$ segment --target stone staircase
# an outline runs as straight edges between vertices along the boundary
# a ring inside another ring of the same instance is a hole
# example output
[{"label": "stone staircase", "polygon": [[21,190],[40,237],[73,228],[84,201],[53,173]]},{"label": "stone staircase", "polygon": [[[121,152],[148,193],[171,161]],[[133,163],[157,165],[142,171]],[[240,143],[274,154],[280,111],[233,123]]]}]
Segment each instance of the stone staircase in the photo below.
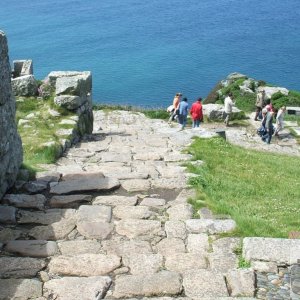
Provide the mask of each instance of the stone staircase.
[{"label": "stone staircase", "polygon": [[[162,121],[151,121],[139,113],[117,112],[109,114],[95,112],[95,128],[100,128],[93,136],[72,148],[56,164],[45,166],[48,170],[37,175],[36,181],[16,183],[20,191],[4,195],[0,208],[0,299],[152,299],[220,299],[250,299],[259,294],[261,299],[267,299],[267,293],[258,293],[257,279],[253,268],[238,269],[239,258],[236,249],[241,247],[241,238],[221,237],[236,228],[233,219],[219,218],[206,209],[200,212],[201,218],[194,218],[194,212],[187,199],[196,196],[187,184],[188,175],[181,163],[191,158],[181,152],[191,141],[192,135],[211,136],[215,134],[208,131],[191,131],[179,132]],[[248,260],[255,256],[255,251],[251,252],[251,239],[248,243]],[[300,244],[295,243],[295,251],[300,250]],[[255,269],[262,269],[261,265]]]}]

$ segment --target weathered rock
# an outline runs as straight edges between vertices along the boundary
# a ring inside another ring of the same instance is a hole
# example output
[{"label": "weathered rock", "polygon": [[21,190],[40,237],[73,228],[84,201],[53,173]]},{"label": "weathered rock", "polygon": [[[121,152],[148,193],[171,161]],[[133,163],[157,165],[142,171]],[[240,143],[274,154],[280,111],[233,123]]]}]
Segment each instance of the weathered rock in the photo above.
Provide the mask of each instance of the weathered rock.
[{"label": "weathered rock", "polygon": [[29,236],[33,237],[38,240],[58,240],[65,239],[71,231],[75,228],[76,224],[76,220],[71,218],[69,219],[63,219],[60,221],[47,226],[37,226],[33,228],[28,232]]},{"label": "weathered rock", "polygon": [[221,220],[201,219],[188,219],[190,220],[186,220],[186,227],[189,232],[194,233],[203,233],[207,232],[211,234],[230,232],[236,228],[236,224],[234,220],[229,219]]},{"label": "weathered rock", "polygon": [[234,253],[237,247],[238,248],[241,244],[241,240],[240,238],[226,237],[227,238],[222,238],[215,240],[212,244],[213,252],[221,252],[226,254],[229,253]]},{"label": "weathered rock", "polygon": [[228,253],[220,251],[216,251],[218,252],[213,252],[208,254],[208,257],[211,270],[213,270],[222,273],[226,273],[230,270],[238,268],[238,263],[239,261],[237,255],[233,253]]},{"label": "weathered rock", "polygon": [[[203,114],[210,120],[214,120],[214,121],[218,120],[220,121],[225,119],[225,117],[224,106],[219,104],[205,104],[207,105],[203,105]],[[242,113],[242,111],[235,107],[233,107],[232,117],[234,118]]]},{"label": "weathered rock", "polygon": [[179,238],[183,240],[186,238],[186,230],[185,223],[182,221],[167,221],[165,224],[165,229],[167,236],[167,238]]},{"label": "weathered rock", "polygon": [[28,192],[31,193],[38,193],[43,191],[47,189],[48,187],[48,183],[43,181],[29,181],[31,182],[27,182],[23,185],[23,189]]},{"label": "weathered rock", "polygon": [[114,216],[120,219],[148,219],[155,214],[151,211],[150,211],[148,207],[144,206],[118,206],[114,208],[113,211]]},{"label": "weathered rock", "polygon": [[271,98],[274,94],[279,92],[283,95],[287,96],[289,92],[290,91],[285,88],[281,87],[275,87],[263,86],[259,86],[257,90],[258,92],[263,90],[265,91],[266,99],[271,99]]},{"label": "weathered rock", "polygon": [[53,182],[57,182],[59,181],[61,177],[61,173],[57,172],[37,172],[35,178],[36,176],[36,180],[41,181],[43,181],[48,183]]},{"label": "weathered rock", "polygon": [[88,278],[80,277],[66,277],[59,279],[53,279],[45,283],[43,291],[45,296],[49,299],[53,297],[53,299],[67,300],[74,299],[88,300],[93,299],[102,299],[106,293],[111,283],[111,279],[107,276],[97,276]]},{"label": "weathered rock", "polygon": [[179,253],[173,252],[173,254],[170,254],[166,256],[165,266],[167,270],[172,271],[178,272],[179,273],[183,273],[189,270],[207,269],[207,265],[206,258],[204,254],[196,253]]},{"label": "weathered rock", "polygon": [[274,262],[280,264],[284,263],[289,265],[296,264],[299,258],[300,248],[300,239],[290,239],[268,238],[262,238],[255,237],[251,238],[244,238],[243,243],[243,255],[247,261],[258,260]]},{"label": "weathered rock", "polygon": [[127,219],[123,219],[125,220],[118,221],[116,226],[116,230],[118,234],[127,236],[129,238],[135,238],[141,236],[149,236],[149,238],[155,236],[160,235],[162,234],[161,225],[161,221],[149,220]]},{"label": "weathered rock", "polygon": [[28,59],[30,60],[14,60],[13,63],[13,71],[14,77],[17,77],[27,75],[32,75],[33,73],[33,64],[32,60]]},{"label": "weathered rock", "polygon": [[87,238],[95,239],[99,239],[101,240],[105,239],[110,235],[114,228],[114,224],[106,222],[93,222],[83,221],[77,223],[77,229],[80,234]]},{"label": "weathered rock", "polygon": [[110,206],[101,205],[97,206],[93,206],[83,205],[79,208],[77,215],[77,217],[78,223],[83,222],[110,222],[111,220],[112,214],[112,210]]},{"label": "weathered rock", "polygon": [[10,240],[14,240],[20,237],[22,233],[22,231],[20,230],[16,230],[8,228],[4,228],[0,230],[0,240],[1,242],[5,242]]},{"label": "weathered rock", "polygon": [[107,240],[102,242],[102,244],[103,250],[107,252],[107,254],[114,254],[118,256],[123,256],[128,255],[128,253],[144,254],[148,254],[152,253],[152,250],[150,245],[149,242],[137,240]]},{"label": "weathered rock", "polygon": [[214,271],[200,270],[192,270],[184,273],[183,278],[183,285],[185,292],[186,296],[194,299],[203,298],[207,297],[207,298],[211,297],[213,299],[219,299],[216,297],[227,297],[228,293],[223,275]]},{"label": "weathered rock", "polygon": [[145,179],[130,179],[132,180],[127,180],[121,181],[121,184],[124,189],[129,192],[147,191],[150,189],[151,185],[149,180]]},{"label": "weathered rock", "polygon": [[35,277],[38,272],[43,269],[46,265],[45,261],[44,260],[26,257],[27,258],[15,257],[0,257],[0,278],[14,278]]},{"label": "weathered rock", "polygon": [[26,75],[15,78],[14,77],[11,81],[12,86],[12,90],[15,96],[27,96],[25,97],[35,96],[37,93],[37,87],[38,89],[37,83],[33,75]]},{"label": "weathered rock", "polygon": [[58,250],[57,245],[56,243],[52,241],[36,240],[16,240],[14,241],[10,241],[6,244],[5,251],[18,254],[22,256],[25,256],[41,258],[55,255],[56,254]]},{"label": "weathered rock", "polygon": [[58,247],[62,255],[76,255],[88,253],[98,254],[100,252],[101,248],[101,244],[95,240],[76,240],[72,241],[66,241],[58,242]]},{"label": "weathered rock", "polygon": [[0,223],[3,223],[12,224],[16,223],[16,208],[11,206],[0,206]]},{"label": "weathered rock", "polygon": [[167,210],[168,216],[169,214],[169,219],[172,220],[184,221],[192,218],[193,214],[193,210],[192,205],[186,203],[182,203],[182,204],[175,205],[171,207]]},{"label": "weathered rock", "polygon": [[187,248],[188,252],[195,253],[203,254],[209,250],[209,246],[208,235],[203,233],[201,234],[189,234],[187,240]]},{"label": "weathered rock", "polygon": [[275,262],[271,262],[257,261],[252,261],[251,264],[252,269],[261,273],[277,273],[278,270],[277,265]]},{"label": "weathered rock", "polygon": [[54,98],[54,102],[56,105],[64,107],[69,110],[75,110],[85,103],[86,101],[86,99],[78,96],[66,95],[59,95],[61,96],[57,96]]},{"label": "weathered rock", "polygon": [[20,208],[36,208],[41,210],[44,209],[44,205],[46,201],[46,197],[44,195],[40,194],[33,195],[21,194],[6,194],[3,198],[4,203]]},{"label": "weathered rock", "polygon": [[145,254],[133,253],[129,253],[123,257],[123,263],[124,265],[129,267],[130,269],[130,273],[133,275],[144,275],[157,273],[162,267],[163,265],[163,256],[159,254]]},{"label": "weathered rock", "polygon": [[110,196],[98,196],[94,199],[93,204],[94,205],[98,205],[100,204],[105,205],[116,206],[121,205],[132,206],[136,205],[138,200],[137,196],[130,196],[132,197],[122,196],[112,195]]},{"label": "weathered rock", "polygon": [[183,241],[183,240],[176,238],[164,238],[166,239],[162,239],[156,246],[158,253],[159,253],[165,256],[173,255],[175,253],[182,253],[186,252],[185,245]]},{"label": "weathered rock", "polygon": [[40,281],[32,279],[3,279],[1,280],[0,281],[0,292],[1,290],[0,298],[1,300],[12,299],[24,300],[31,299],[37,299],[37,298],[42,296],[42,284]]},{"label": "weathered rock", "polygon": [[254,283],[255,281],[254,274],[253,270],[246,270],[239,269],[241,270],[233,270],[229,271],[226,277],[229,288],[231,292],[231,296],[237,297],[246,296],[253,297],[254,295],[255,288]]},{"label": "weathered rock", "polygon": [[77,207],[81,204],[86,202],[90,202],[92,200],[92,196],[90,195],[78,194],[76,195],[70,195],[60,196],[56,195],[52,197],[49,201],[50,208],[51,207],[56,208],[73,207]]},{"label": "weathered rock", "polygon": [[107,191],[118,188],[120,184],[118,180],[110,178],[103,178],[102,173],[82,173],[80,178],[61,181],[50,189],[50,193],[57,194],[66,194],[74,192],[93,191]]},{"label": "weathered rock", "polygon": [[76,211],[73,209],[49,209],[43,212],[38,211],[36,212],[32,212],[23,210],[19,210],[18,215],[18,223],[21,224],[35,223],[36,224],[50,225],[56,222],[57,222],[61,221],[64,217],[66,219],[70,218],[75,219],[76,217]]},{"label": "weathered rock", "polygon": [[114,297],[119,299],[123,298],[127,298],[137,296],[144,296],[148,297],[153,296],[176,295],[180,294],[182,287],[179,274],[171,272],[166,271],[162,271],[162,272],[154,274],[142,276],[136,275],[126,275],[116,278],[115,287],[113,294]]},{"label": "weathered rock", "polygon": [[144,198],[140,204],[142,206],[159,207],[161,207],[165,205],[166,204],[166,200],[165,199],[155,198],[145,197],[147,198]]},{"label": "weathered rock", "polygon": [[105,275],[111,272],[120,266],[120,257],[114,255],[92,254],[80,254],[82,255],[68,256],[59,256],[52,258],[48,266],[50,274],[54,274],[68,276],[98,276]]}]

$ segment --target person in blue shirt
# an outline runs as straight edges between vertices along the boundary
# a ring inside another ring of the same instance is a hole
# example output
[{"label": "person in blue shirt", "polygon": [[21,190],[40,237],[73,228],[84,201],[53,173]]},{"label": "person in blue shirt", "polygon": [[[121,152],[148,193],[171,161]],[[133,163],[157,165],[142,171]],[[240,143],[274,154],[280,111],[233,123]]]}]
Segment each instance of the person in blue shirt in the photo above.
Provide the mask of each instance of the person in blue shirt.
[{"label": "person in blue shirt", "polygon": [[188,110],[188,102],[187,98],[182,98],[184,99],[180,102],[178,110],[179,110],[179,117],[178,115],[179,124],[181,125],[181,129],[182,131],[185,127],[187,122]]}]

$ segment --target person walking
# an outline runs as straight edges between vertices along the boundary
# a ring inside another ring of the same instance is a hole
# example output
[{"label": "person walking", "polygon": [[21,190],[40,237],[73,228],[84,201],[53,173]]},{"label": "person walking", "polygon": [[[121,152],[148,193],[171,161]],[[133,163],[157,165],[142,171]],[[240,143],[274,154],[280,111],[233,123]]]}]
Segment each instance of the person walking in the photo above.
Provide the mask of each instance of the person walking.
[{"label": "person walking", "polygon": [[179,109],[178,107],[179,112],[178,119],[181,126],[181,130],[183,130],[185,127],[187,122],[188,108],[188,102],[187,98],[183,98],[183,99],[179,104]]},{"label": "person walking", "polygon": [[284,116],[286,111],[286,107],[284,106],[282,106],[279,110],[276,117],[276,127],[274,135],[276,136],[280,135],[278,134],[284,127]]},{"label": "person walking", "polygon": [[176,93],[176,94],[173,100],[173,109],[169,119],[169,124],[172,120],[173,122],[175,118],[178,113],[178,110],[179,104],[181,100],[182,94],[180,93]]},{"label": "person walking", "polygon": [[230,117],[232,113],[233,107],[235,104],[235,102],[233,100],[233,94],[230,92],[226,98],[225,97],[224,104],[225,118],[224,122],[226,126],[229,126],[229,123]]},{"label": "person walking", "polygon": [[265,105],[265,91],[263,90],[257,93],[257,94],[255,106],[256,106],[256,112],[254,120],[257,121],[259,121],[259,117],[261,120],[261,116],[262,112],[261,114],[262,109]]},{"label": "person walking", "polygon": [[273,118],[274,112],[270,110],[267,108],[268,111],[265,118],[265,126],[266,132],[264,136],[263,134],[262,140],[268,144],[270,144],[272,138],[273,132]]},{"label": "person walking", "polygon": [[203,112],[202,103],[202,99],[200,96],[192,105],[190,110],[191,118],[192,116],[193,123],[192,127],[195,128],[199,128],[200,124],[200,123],[203,119]]}]

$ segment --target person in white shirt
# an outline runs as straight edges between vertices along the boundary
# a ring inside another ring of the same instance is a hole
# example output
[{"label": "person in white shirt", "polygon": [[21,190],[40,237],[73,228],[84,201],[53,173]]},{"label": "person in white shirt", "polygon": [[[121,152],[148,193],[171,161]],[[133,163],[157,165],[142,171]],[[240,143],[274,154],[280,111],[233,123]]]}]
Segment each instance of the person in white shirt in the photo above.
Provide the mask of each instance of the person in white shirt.
[{"label": "person in white shirt", "polygon": [[286,110],[286,107],[284,106],[280,108],[277,114],[276,119],[276,127],[274,135],[277,136],[279,135],[278,132],[284,128],[284,121],[283,121]]},{"label": "person in white shirt", "polygon": [[233,107],[235,104],[235,102],[233,100],[233,96],[231,92],[230,92],[226,98],[225,97],[224,104],[225,118],[224,122],[227,127],[229,124],[230,116],[232,112]]}]

